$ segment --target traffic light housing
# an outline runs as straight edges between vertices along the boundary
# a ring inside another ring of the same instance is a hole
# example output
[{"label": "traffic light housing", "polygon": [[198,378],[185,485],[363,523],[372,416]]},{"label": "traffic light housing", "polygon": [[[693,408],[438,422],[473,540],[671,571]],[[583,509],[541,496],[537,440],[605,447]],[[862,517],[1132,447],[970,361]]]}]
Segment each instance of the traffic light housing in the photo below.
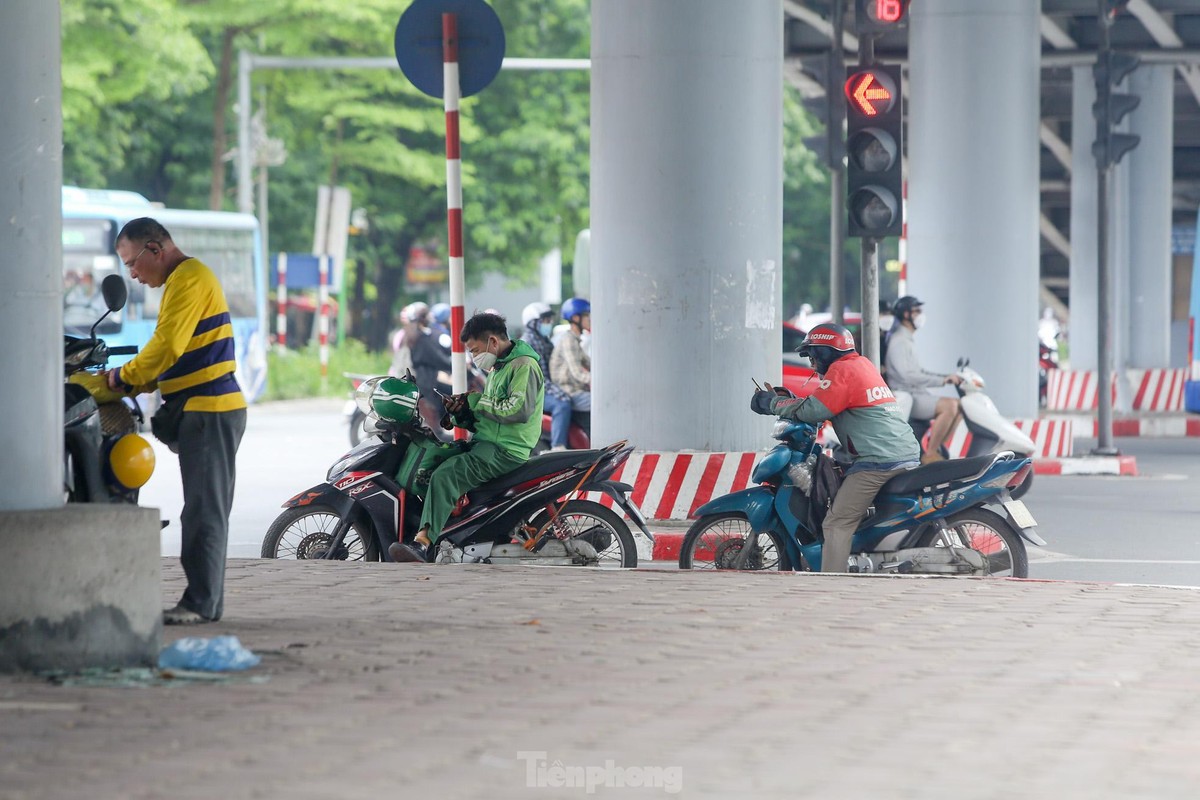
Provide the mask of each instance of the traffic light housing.
[{"label": "traffic light housing", "polygon": [[1100,169],[1104,169],[1117,163],[1124,154],[1135,148],[1140,141],[1140,136],[1114,131],[1122,119],[1140,104],[1140,96],[1115,91],[1117,85],[1139,65],[1139,59],[1136,55],[1108,50],[1103,50],[1097,54],[1097,61],[1093,68],[1096,86],[1096,100],[1093,106],[1093,113],[1096,120],[1096,139],[1091,149]]},{"label": "traffic light housing", "polygon": [[884,33],[907,24],[908,0],[856,0],[855,7],[855,28],[859,34]]},{"label": "traffic light housing", "polygon": [[901,235],[902,231],[903,173],[902,90],[900,66],[850,67],[844,88],[847,104],[847,203],[848,215],[847,236],[876,238]]}]

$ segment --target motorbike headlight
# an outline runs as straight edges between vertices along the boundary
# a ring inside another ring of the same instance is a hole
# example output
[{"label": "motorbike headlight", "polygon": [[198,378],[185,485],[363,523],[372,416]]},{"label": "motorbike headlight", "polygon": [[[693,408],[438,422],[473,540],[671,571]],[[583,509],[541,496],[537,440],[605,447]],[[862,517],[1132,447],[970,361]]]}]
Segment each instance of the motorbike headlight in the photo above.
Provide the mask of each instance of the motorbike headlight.
[{"label": "motorbike headlight", "polygon": [[355,390],[354,395],[354,400],[357,407],[361,412],[368,416],[372,416],[374,412],[371,403],[371,397],[378,383],[383,380],[385,376],[379,376],[370,378],[361,382]]},{"label": "motorbike headlight", "polygon": [[788,420],[778,419],[774,425],[771,433],[772,437],[778,439],[787,433],[794,423]]},{"label": "motorbike headlight", "polygon": [[67,366],[74,367],[78,367],[90,362],[95,351],[95,347],[89,348],[85,347],[64,356],[64,361]]},{"label": "motorbike headlight", "polygon": [[327,473],[327,480],[333,480],[335,476],[352,471],[376,455],[380,449],[389,445],[375,438],[369,436],[348,452],[344,456],[331,466]]}]

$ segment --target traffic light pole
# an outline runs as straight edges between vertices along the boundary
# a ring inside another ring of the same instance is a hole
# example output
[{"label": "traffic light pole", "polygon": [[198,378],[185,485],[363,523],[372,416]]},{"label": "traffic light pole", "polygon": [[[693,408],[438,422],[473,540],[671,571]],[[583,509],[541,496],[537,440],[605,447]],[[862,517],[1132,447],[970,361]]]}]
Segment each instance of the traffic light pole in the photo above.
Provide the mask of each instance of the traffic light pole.
[{"label": "traffic light pole", "polygon": [[[860,240],[861,252],[860,268],[861,288],[861,351],[878,369],[880,365],[879,336],[878,244],[880,239],[865,236]],[[875,63],[874,36],[865,35],[859,37],[859,65],[864,68]]]},{"label": "traffic light pole", "polygon": [[[1098,440],[1094,455],[1117,455],[1118,451],[1113,442],[1112,415],[1112,388],[1113,384],[1112,353],[1112,302],[1110,280],[1109,214],[1110,208],[1109,179],[1112,163],[1107,142],[1102,159],[1097,157],[1097,225],[1098,377],[1099,381],[1098,400]],[[1103,91],[1098,91],[1096,102],[1100,105],[1097,124],[1098,138],[1104,138],[1106,142],[1111,134],[1110,111],[1111,94],[1106,83]],[[1100,58],[1105,58],[1110,48],[1110,31],[1112,20],[1106,0],[1099,0]]]},{"label": "traffic light pole", "polygon": [[863,355],[872,361],[876,367],[880,367],[879,304],[878,269],[878,239],[864,236],[861,240],[861,250],[862,340],[860,344]]},{"label": "traffic light pole", "polygon": [[843,53],[844,12],[842,0],[834,0],[832,12],[832,32],[827,91],[829,102],[828,124],[830,128],[828,139],[829,143],[831,179],[830,274],[830,307],[833,323],[844,324],[845,290],[845,241],[846,225],[843,211],[846,194],[846,167],[839,149],[834,148],[835,141],[840,143],[844,137],[843,127],[846,110],[845,98],[835,79],[845,74],[845,61]]}]

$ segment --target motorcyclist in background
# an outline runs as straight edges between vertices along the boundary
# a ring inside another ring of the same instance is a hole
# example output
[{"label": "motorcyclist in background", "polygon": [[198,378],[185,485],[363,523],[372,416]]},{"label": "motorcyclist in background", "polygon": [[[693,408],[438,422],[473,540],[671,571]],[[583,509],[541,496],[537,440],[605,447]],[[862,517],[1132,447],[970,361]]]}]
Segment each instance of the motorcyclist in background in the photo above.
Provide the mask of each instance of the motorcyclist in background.
[{"label": "motorcyclist in background", "polygon": [[911,418],[931,421],[926,451],[921,459],[922,463],[943,460],[940,449],[953,428],[959,415],[960,405],[956,398],[934,395],[929,389],[949,384],[958,384],[962,381],[958,375],[935,373],[922,369],[916,352],[915,332],[924,322],[923,303],[914,296],[902,296],[893,304],[893,323],[887,337],[885,363],[887,382],[892,391],[904,391],[912,396]]},{"label": "motorcyclist in background", "polygon": [[550,447],[552,451],[566,450],[572,413],[571,396],[549,378],[550,370],[549,365],[554,348],[551,340],[554,324],[554,313],[547,303],[535,302],[527,305],[522,312],[523,331],[521,339],[529,344],[538,355],[540,367],[545,378],[544,412],[551,415],[551,426]]},{"label": "motorcyclist in background", "polygon": [[551,379],[570,396],[573,410],[583,412],[591,412],[591,386],[590,357],[583,347],[582,336],[591,330],[590,304],[586,299],[574,297],[567,300],[562,306],[561,317],[569,323],[570,328],[555,340],[554,351],[550,359]]},{"label": "motorcyclist in background", "polygon": [[430,308],[424,303],[414,303],[406,308],[405,312],[409,321],[406,326],[403,344],[408,347],[411,354],[412,368],[422,398],[427,401],[432,409],[432,419],[439,421],[445,412],[443,404],[437,393],[439,371],[449,372],[452,368],[450,355],[440,344],[438,335],[430,327]]},{"label": "motorcyclist in background", "polygon": [[800,356],[809,358],[814,369],[822,378],[817,390],[810,396],[799,400],[777,395],[770,385],[754,394],[750,407],[757,413],[801,421],[816,425],[831,419],[835,433],[853,460],[822,524],[824,541],[821,558],[821,572],[846,572],[854,534],[880,488],[894,475],[919,465],[920,448],[909,425],[896,413],[896,400],[872,362],[856,352],[852,334],[844,326],[822,322],[811,329],[797,351]]}]

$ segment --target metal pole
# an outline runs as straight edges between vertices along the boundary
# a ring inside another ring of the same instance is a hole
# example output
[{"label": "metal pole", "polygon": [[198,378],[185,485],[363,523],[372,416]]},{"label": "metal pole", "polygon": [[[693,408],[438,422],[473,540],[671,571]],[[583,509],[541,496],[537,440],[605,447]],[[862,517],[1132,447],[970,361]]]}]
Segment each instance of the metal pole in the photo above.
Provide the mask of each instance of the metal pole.
[{"label": "metal pole", "polygon": [[[463,246],[461,159],[459,129],[459,104],[461,89],[458,56],[457,13],[442,13],[443,70],[443,92],[446,132],[447,208],[449,277],[451,316],[452,389],[457,394],[467,391],[465,347],[460,335],[465,321],[465,264]],[[466,438],[467,430],[455,427],[455,438],[460,441]]]},{"label": "metal pole", "polygon": [[[1113,372],[1111,360],[1112,354],[1112,302],[1110,280],[1109,214],[1110,208],[1109,186],[1110,160],[1106,151],[1103,159],[1097,161],[1097,236],[1098,364],[1098,443],[1094,453],[1098,455],[1115,455],[1119,453],[1113,444],[1112,405]],[[1101,40],[1100,53],[1108,52],[1110,46],[1110,19],[1107,13],[1105,0],[1098,0]],[[1098,102],[1103,107],[1098,119],[1098,134],[1106,138],[1109,115],[1108,105],[1111,93],[1108,87],[1098,88]]]},{"label": "metal pole", "polygon": [[878,368],[879,364],[878,259],[878,239],[865,237],[861,239],[862,329],[860,345],[862,353]]},{"label": "metal pole", "polygon": [[251,86],[250,75],[253,68],[253,57],[247,50],[239,50],[238,65],[238,106],[237,110],[238,122],[237,183],[238,211],[244,213],[253,213],[252,161],[250,124],[251,114]]},{"label": "metal pole", "polygon": [[[878,272],[878,239],[865,237],[861,239],[861,317],[862,321],[860,346],[862,354],[869,359],[878,369],[880,365],[879,354]],[[859,38],[860,45],[859,64],[864,67],[869,66],[875,62],[874,36],[864,35]]]},{"label": "metal pole", "polygon": [[842,0],[835,0],[832,11],[832,33],[827,86],[829,118],[828,147],[830,157],[831,185],[830,266],[830,308],[833,321],[843,325],[845,301],[845,194],[846,170],[841,148],[834,145],[842,143],[846,110],[845,99],[841,86],[845,73],[845,61],[843,51],[844,14]]}]

